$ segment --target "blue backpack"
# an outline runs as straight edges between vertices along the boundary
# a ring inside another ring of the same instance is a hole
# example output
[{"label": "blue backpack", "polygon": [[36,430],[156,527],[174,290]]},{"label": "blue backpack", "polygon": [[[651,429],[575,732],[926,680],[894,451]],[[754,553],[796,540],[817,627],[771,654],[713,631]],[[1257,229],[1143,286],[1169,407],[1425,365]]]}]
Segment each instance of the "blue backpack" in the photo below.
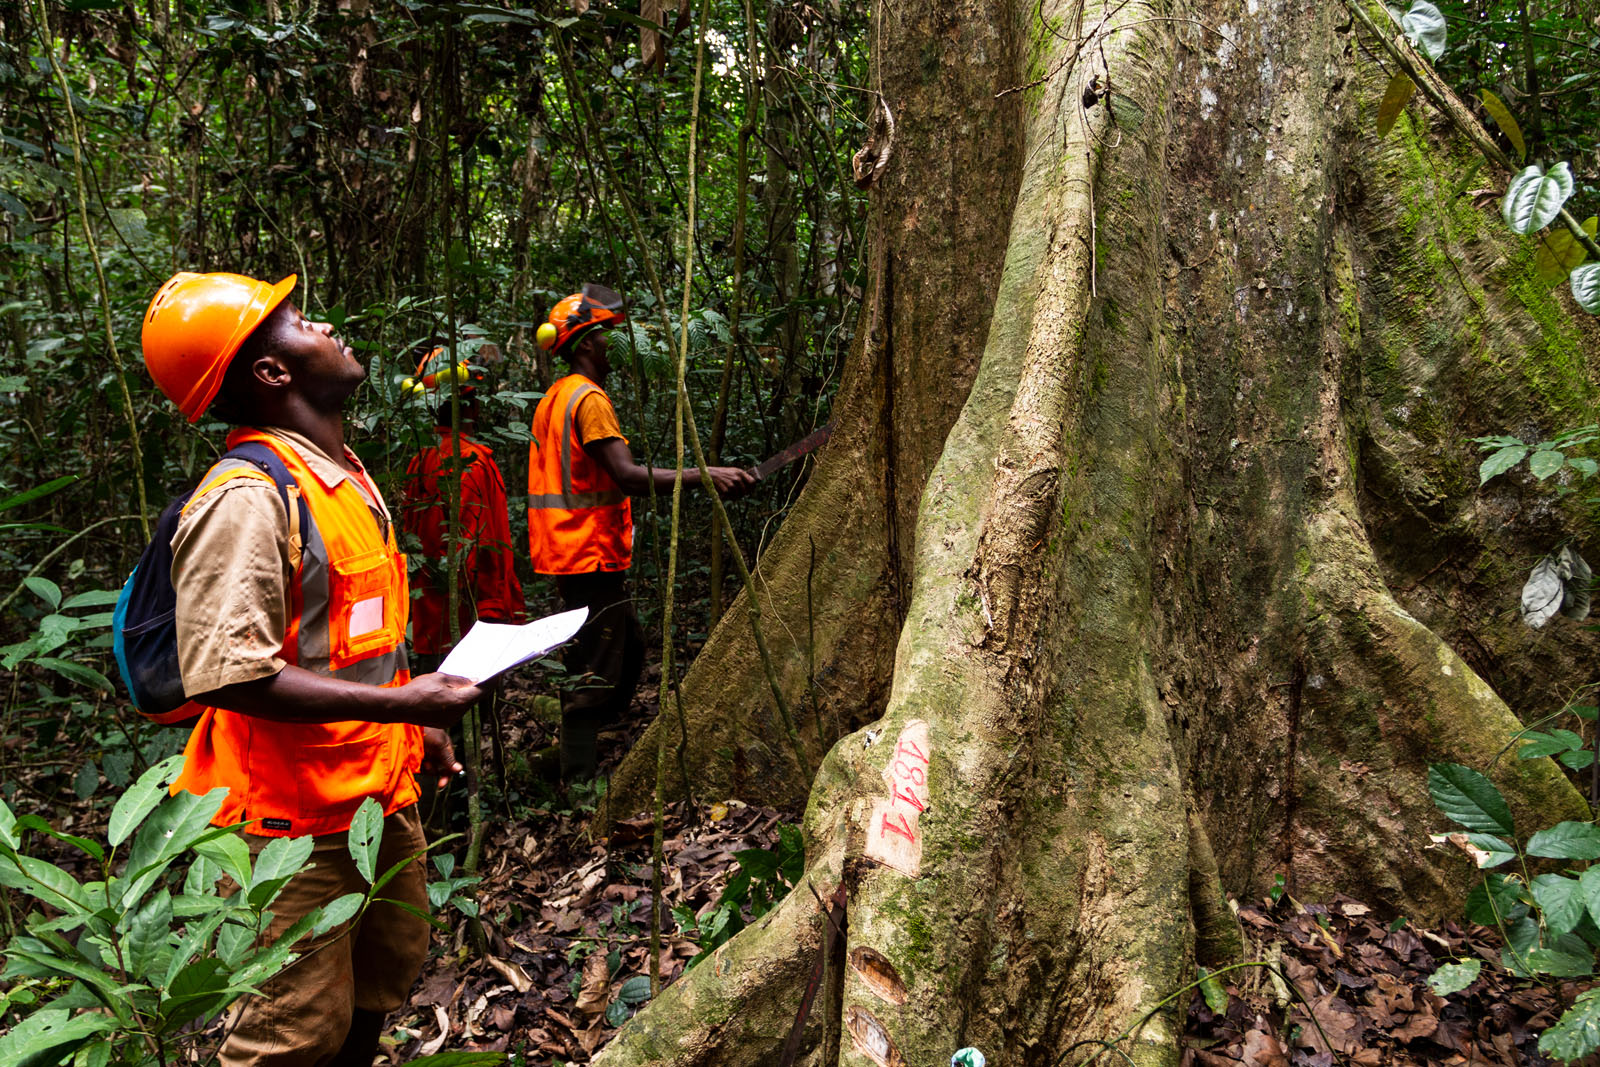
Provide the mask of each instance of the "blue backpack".
[{"label": "blue backpack", "polygon": [[[183,509],[193,495],[193,490],[171,500],[158,518],[153,535],[122,588],[113,614],[113,649],[119,672],[137,711],[152,722],[185,725],[198,717],[201,708],[185,697],[179,665],[175,622],[176,599],[171,580],[171,541]],[[293,495],[298,506],[291,507],[291,488],[296,485],[293,477],[272,449],[257,441],[247,441],[229,450],[220,460],[242,459],[264,471],[276,485],[290,521],[290,545],[298,544],[300,532],[308,527],[306,504],[298,492]]]}]

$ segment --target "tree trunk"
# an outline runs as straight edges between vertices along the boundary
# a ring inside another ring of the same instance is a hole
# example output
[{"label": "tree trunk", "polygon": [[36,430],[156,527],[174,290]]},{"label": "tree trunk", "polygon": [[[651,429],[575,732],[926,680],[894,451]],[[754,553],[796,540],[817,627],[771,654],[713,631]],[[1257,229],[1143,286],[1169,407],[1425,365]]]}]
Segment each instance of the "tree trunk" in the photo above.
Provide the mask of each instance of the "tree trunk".
[{"label": "tree trunk", "polygon": [[[1510,796],[1523,830],[1589,814],[1554,763],[1496,758],[1519,725],[1514,710],[1554,711],[1559,676],[1582,682],[1576,637],[1531,635],[1515,619],[1516,588],[1532,557],[1578,527],[1516,490],[1477,491],[1475,433],[1552,430],[1589,419],[1597,331],[1530,279],[1530,248],[1464,195],[1469,150],[1435,129],[1419,101],[1383,142],[1372,118],[1386,81],[1338,5],[1245,0],[1046,3],[1012,9],[901,4],[878,14],[884,91],[902,124],[874,238],[882,266],[871,302],[867,345],[839,402],[843,448],[829,456],[773,550],[781,567],[812,537],[820,554],[896,535],[876,571],[837,565],[815,601],[835,621],[826,657],[862,697],[890,688],[880,719],[835,744],[812,785],[806,817],[807,884],[662,995],[599,1058],[606,1065],[771,1063],[788,1032],[823,937],[822,900],[843,883],[847,929],[843,991],[819,998],[806,1029],[811,1062],[937,1065],[966,1044],[1009,1066],[1081,1062],[1115,1039],[1228,947],[1221,894],[1258,895],[1281,873],[1296,896],[1345,890],[1393,913],[1434,920],[1456,909],[1471,877],[1465,860],[1428,847],[1427,763],[1446,759],[1487,770]],[[887,385],[946,371],[950,301],[985,288],[981,254],[957,240],[941,255],[896,255],[908,232],[937,233],[1010,205],[1004,265],[988,316],[972,316],[962,339],[988,338],[968,396],[921,491],[913,537],[884,489],[866,493],[873,441],[905,471],[906,440],[933,437],[939,421],[912,406],[945,398]],[[694,750],[707,767],[760,715],[698,716],[749,699],[736,606],[689,677]],[[1120,1044],[1136,1064],[1176,1063],[1183,997]],[[898,631],[892,674],[879,658],[844,661],[861,631]],[[974,108],[942,122],[915,121],[920,104],[963,85]],[[1015,52],[1026,89],[979,107]],[[983,169],[929,166],[978,142],[992,154]],[[1020,102],[1021,152],[1004,153],[1002,111]],[[792,578],[763,610],[793,620]],[[736,783],[756,796],[771,778]],[[880,342],[897,369],[872,361]]]},{"label": "tree trunk", "polygon": [[[839,423],[803,493],[759,563],[762,625],[781,683],[815,753],[881,713],[888,697],[895,645],[905,615],[918,499],[978,367],[1002,266],[1022,147],[1020,96],[994,97],[1015,79],[1017,48],[1001,30],[1005,7],[994,0],[968,0],[942,9],[918,5],[893,32],[911,41],[942,40],[951,47],[887,49],[881,59],[899,132],[896,160],[873,195],[874,253],[866,308],[833,405]],[[746,599],[742,595],[729,607],[682,683],[691,720],[689,758],[697,770],[697,790],[800,806],[811,783],[796,770],[751,639]],[[675,714],[652,727],[612,779],[606,813],[624,817],[652,803],[656,744],[667,725],[669,745],[677,742]]]}]

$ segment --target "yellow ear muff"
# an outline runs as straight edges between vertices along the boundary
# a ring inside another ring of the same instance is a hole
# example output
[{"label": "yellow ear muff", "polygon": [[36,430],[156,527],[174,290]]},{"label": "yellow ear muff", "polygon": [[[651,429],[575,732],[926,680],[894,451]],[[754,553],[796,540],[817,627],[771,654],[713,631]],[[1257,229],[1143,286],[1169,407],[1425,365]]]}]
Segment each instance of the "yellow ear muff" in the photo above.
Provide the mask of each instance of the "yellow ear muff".
[{"label": "yellow ear muff", "polygon": [[556,343],[558,332],[554,324],[547,322],[540,325],[536,332],[536,341],[540,349],[550,351]]}]

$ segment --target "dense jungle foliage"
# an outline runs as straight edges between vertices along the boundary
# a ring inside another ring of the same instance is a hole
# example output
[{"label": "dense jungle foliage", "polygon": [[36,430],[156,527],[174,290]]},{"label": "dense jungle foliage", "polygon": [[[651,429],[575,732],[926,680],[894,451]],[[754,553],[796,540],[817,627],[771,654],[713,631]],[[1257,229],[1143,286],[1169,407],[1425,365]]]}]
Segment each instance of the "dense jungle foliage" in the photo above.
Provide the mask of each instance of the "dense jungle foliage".
[{"label": "dense jungle foliage", "polygon": [[[176,740],[163,734],[151,752],[102,679],[110,669],[105,591],[117,588],[146,539],[141,519],[190,486],[221,447],[222,425],[205,420],[189,430],[140,365],[139,322],[152,292],[174,270],[230,270],[272,279],[298,272],[297,303],[331,322],[368,361],[370,377],[350,407],[353,445],[395,498],[407,458],[429,434],[431,414],[400,387],[423,352],[453,340],[495,379],[483,422],[514,494],[524,482],[528,418],[551,372],[531,336],[552,302],[590,279],[615,285],[633,304],[633,369],[609,383],[637,457],[672,466],[673,357],[684,278],[687,148],[697,60],[689,8],[652,13],[677,32],[666,45],[636,11],[423,3],[379,5],[333,4],[50,4],[0,13],[0,223],[3,227],[3,440],[5,497],[44,487],[46,496],[7,501],[4,594],[6,785],[24,808],[117,786]],[[860,301],[866,200],[848,180],[867,105],[863,9],[710,5],[700,117],[688,386],[702,440],[722,463],[755,463],[823,421]],[[684,528],[682,638],[693,643],[708,627],[709,509],[692,512]],[[738,542],[752,555],[795,491],[794,478],[775,477],[734,513]],[[647,621],[666,536],[644,523],[635,568]],[[513,498],[513,544],[524,545],[525,523]],[[15,772],[56,760],[56,776]],[[536,603],[550,590],[525,576]]]}]

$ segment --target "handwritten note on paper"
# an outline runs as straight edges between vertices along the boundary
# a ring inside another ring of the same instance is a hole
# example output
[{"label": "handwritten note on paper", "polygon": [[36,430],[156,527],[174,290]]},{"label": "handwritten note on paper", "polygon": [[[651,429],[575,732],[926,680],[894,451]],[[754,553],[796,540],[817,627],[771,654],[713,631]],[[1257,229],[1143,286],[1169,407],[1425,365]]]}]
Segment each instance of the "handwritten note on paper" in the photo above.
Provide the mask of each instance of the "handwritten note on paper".
[{"label": "handwritten note on paper", "polygon": [[500,624],[477,621],[440,665],[439,672],[466,678],[475,684],[482,682],[546,652],[574,636],[587,618],[588,608],[581,608],[549,616],[523,625]]},{"label": "handwritten note on paper", "polygon": [[874,802],[867,831],[866,856],[912,878],[919,877],[923,843],[919,828],[920,816],[927,808],[929,797],[927,781],[931,753],[927,722],[914,719],[902,729],[883,774],[889,789],[889,797]]}]

